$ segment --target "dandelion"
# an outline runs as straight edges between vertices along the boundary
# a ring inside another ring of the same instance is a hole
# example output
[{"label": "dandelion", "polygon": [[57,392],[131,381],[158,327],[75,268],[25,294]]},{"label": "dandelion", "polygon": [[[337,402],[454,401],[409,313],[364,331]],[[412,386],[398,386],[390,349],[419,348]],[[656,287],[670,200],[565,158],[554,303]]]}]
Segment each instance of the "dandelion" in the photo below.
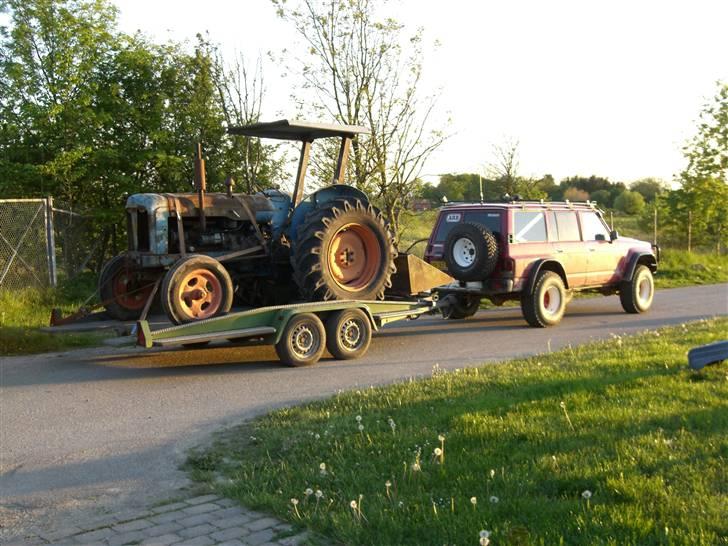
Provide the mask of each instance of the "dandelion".
[{"label": "dandelion", "polygon": [[313,494],[313,490],[311,488],[307,488],[304,492],[305,496],[308,497]]},{"label": "dandelion", "polygon": [[358,425],[358,429],[361,433],[364,429],[364,425],[360,424]]},{"label": "dandelion", "polygon": [[388,423],[394,435],[394,433],[396,428],[396,424],[395,422],[392,418],[388,418]]},{"label": "dandelion", "polygon": [[300,519],[301,517],[298,511],[297,506],[299,502],[298,499],[294,498],[291,498],[290,501],[293,507],[295,513],[298,518]]},{"label": "dandelion", "polygon": [[490,532],[486,530],[481,530],[479,534],[479,542],[480,546],[489,546],[490,542],[489,540]]},{"label": "dandelion", "polygon": [[584,490],[581,495],[583,499],[588,500],[592,497],[592,492],[589,490]]},{"label": "dandelion", "polygon": [[416,462],[411,465],[412,472],[419,472],[421,469],[419,462]]},{"label": "dandelion", "polygon": [[387,489],[391,487],[392,484],[390,480],[388,480],[385,482],[385,486]]},{"label": "dandelion", "polygon": [[563,411],[567,421],[569,425],[572,430],[575,430],[567,411],[565,402],[561,400],[560,404],[560,408],[561,407]]},{"label": "dandelion", "polygon": [[495,469],[491,469],[490,472],[490,477],[492,480],[495,476]]},{"label": "dandelion", "polygon": [[318,488],[315,492],[315,496],[317,500],[321,499],[323,496],[323,492],[319,489]]},{"label": "dandelion", "polygon": [[404,502],[403,501],[399,501],[398,505],[401,509],[404,505]]},{"label": "dandelion", "polygon": [[442,449],[440,448],[435,448],[434,451],[434,455],[438,457],[440,457],[442,454]]},{"label": "dandelion", "polygon": [[445,436],[441,434],[439,436],[438,434],[438,439],[440,442],[444,442],[445,440]]},{"label": "dandelion", "polygon": [[321,475],[324,476],[327,474],[327,470],[326,465],[323,461],[319,466],[320,472]]},{"label": "dandelion", "polygon": [[319,440],[320,438],[320,434],[316,433],[314,437],[315,437],[316,440]]},{"label": "dandelion", "polygon": [[362,420],[362,419],[361,415],[357,415],[355,419],[359,424]]},{"label": "dandelion", "polygon": [[477,497],[474,496],[470,498],[470,501],[473,506],[476,506],[477,504]]},{"label": "dandelion", "polygon": [[354,510],[356,510],[358,505],[356,500],[351,500],[350,503],[350,507]]},{"label": "dandelion", "polygon": [[490,496],[489,500],[491,504],[496,504],[499,502],[499,498],[496,496]]}]

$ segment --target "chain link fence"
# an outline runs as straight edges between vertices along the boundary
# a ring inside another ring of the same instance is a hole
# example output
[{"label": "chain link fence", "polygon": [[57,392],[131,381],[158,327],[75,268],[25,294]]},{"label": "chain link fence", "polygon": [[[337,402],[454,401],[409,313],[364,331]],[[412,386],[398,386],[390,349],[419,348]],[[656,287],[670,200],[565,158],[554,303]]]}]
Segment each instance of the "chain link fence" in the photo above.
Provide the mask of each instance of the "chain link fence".
[{"label": "chain link fence", "polygon": [[91,265],[96,265],[105,249],[101,245],[109,237],[95,232],[91,218],[54,203],[52,198],[37,199],[0,199],[0,290],[17,290],[32,286],[41,287],[56,286],[58,278],[73,278]]}]

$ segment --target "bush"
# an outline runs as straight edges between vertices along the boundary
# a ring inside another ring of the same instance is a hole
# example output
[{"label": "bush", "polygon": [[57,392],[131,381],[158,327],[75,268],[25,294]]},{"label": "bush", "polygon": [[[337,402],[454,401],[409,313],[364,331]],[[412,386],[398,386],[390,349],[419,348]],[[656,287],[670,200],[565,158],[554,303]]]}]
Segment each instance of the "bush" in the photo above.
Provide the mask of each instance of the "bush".
[{"label": "bush", "polygon": [[612,198],[611,193],[607,190],[599,190],[591,193],[591,200],[597,202],[598,204],[608,208],[612,206]]},{"label": "bush", "polygon": [[643,196],[635,191],[625,190],[614,200],[614,208],[627,214],[637,214],[643,210],[645,206],[645,202]]},{"label": "bush", "polygon": [[590,196],[588,192],[575,187],[570,187],[564,192],[563,197],[565,200],[574,201],[584,201],[588,200]]}]

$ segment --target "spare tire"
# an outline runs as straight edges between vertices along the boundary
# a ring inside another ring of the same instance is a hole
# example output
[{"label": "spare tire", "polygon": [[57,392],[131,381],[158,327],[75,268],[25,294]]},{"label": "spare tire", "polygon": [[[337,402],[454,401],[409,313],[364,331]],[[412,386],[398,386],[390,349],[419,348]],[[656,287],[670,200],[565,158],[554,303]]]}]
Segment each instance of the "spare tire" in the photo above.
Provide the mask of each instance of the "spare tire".
[{"label": "spare tire", "polygon": [[304,298],[310,300],[355,299],[367,300],[382,299],[386,288],[391,287],[391,276],[396,270],[394,262],[397,253],[388,224],[379,210],[367,202],[354,198],[345,198],[331,201],[310,212],[299,227],[294,249],[293,262],[295,280]]},{"label": "spare tire", "polygon": [[457,225],[451,230],[446,240],[444,257],[447,268],[451,275],[458,280],[465,281],[479,281],[487,278],[495,269],[499,255],[498,241],[493,233],[481,224],[473,222],[466,222]]}]

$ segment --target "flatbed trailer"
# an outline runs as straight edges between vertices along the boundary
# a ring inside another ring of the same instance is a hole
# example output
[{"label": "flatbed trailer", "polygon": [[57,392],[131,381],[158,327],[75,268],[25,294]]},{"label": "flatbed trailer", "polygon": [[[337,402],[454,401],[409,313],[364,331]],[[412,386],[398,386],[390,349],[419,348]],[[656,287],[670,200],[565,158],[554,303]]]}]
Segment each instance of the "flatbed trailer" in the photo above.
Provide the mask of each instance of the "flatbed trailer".
[{"label": "flatbed trailer", "polygon": [[263,307],[152,331],[147,320],[138,321],[136,329],[137,344],[149,348],[156,346],[201,346],[215,340],[238,341],[248,339],[259,339],[265,344],[274,345],[280,362],[292,366],[304,366],[317,363],[326,348],[336,359],[355,359],[364,355],[370,344],[372,332],[391,322],[407,319],[414,319],[423,314],[437,312],[443,304],[430,297],[410,300],[388,300],[378,301],[344,300],[321,302],[296,303],[287,305]]}]

